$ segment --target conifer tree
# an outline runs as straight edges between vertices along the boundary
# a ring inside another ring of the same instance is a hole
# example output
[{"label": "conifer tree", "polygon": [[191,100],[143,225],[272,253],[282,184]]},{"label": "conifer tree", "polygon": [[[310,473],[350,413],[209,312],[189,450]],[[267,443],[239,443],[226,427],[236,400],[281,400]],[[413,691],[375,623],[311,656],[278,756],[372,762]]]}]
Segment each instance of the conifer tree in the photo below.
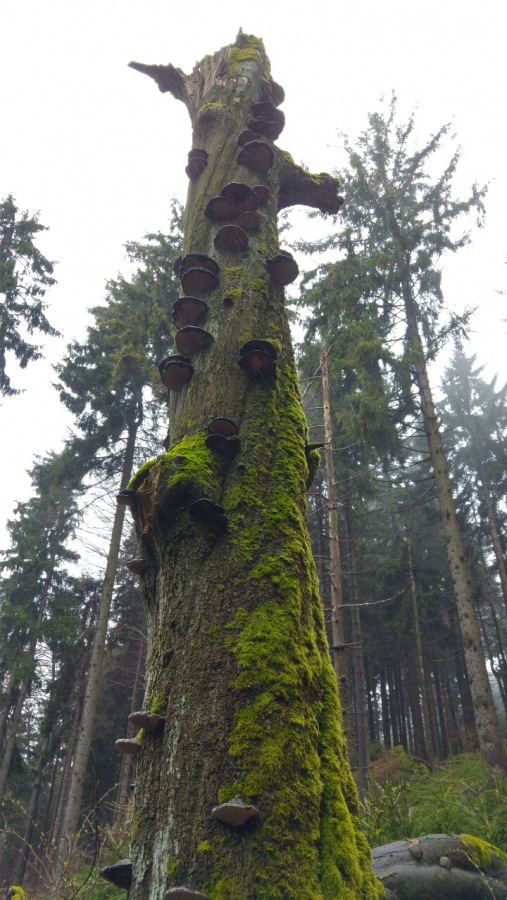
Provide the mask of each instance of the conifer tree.
[{"label": "conifer tree", "polygon": [[[86,342],[71,344],[66,359],[58,367],[60,398],[74,414],[80,434],[76,435],[72,445],[90,472],[120,479],[120,490],[126,489],[134,464],[137,438],[145,417],[146,406],[150,404],[154,361],[170,340],[169,313],[172,299],[177,297],[172,265],[180,243],[178,235],[167,236],[148,235],[146,244],[131,243],[127,248],[130,258],[138,266],[129,280],[121,277],[108,283],[107,304],[91,309],[96,322],[89,328]],[[125,505],[117,505],[114,516],[92,652],[59,844],[56,855],[60,875],[70,844],[70,838],[77,832],[101,684],[104,653],[125,514]]]},{"label": "conifer tree", "polygon": [[8,352],[13,354],[23,369],[31,361],[41,358],[40,348],[26,339],[26,332],[31,335],[35,332],[55,336],[59,334],[50,324],[45,314],[46,305],[44,298],[47,288],[54,284],[53,265],[40,251],[34,242],[35,236],[46,228],[38,220],[38,215],[31,216],[26,212],[20,213],[13,198],[10,194],[6,199],[0,202],[0,394],[11,395],[19,393],[12,385],[6,370]]},{"label": "conifer tree", "polygon": [[394,95],[385,113],[370,114],[368,127],[355,144],[345,141],[349,167],[343,174],[346,199],[344,210],[346,228],[327,242],[340,250],[340,258],[330,269],[355,289],[359,283],[367,316],[379,321],[380,347],[371,344],[368,366],[375,378],[390,381],[398,398],[397,418],[413,405],[412,381],[415,387],[432,465],[457,607],[481,751],[489,765],[507,775],[507,761],[502,743],[483,654],[471,580],[458,519],[440,430],[426,367],[450,333],[462,337],[468,316],[449,316],[444,324],[439,320],[444,309],[440,263],[445,252],[456,252],[470,241],[469,232],[458,231],[463,215],[475,214],[482,219],[485,190],[474,185],[466,199],[453,197],[453,181],[459,159],[457,150],[435,180],[428,175],[428,167],[443,146],[449,127],[444,125],[422,148],[412,149],[414,118],[401,125],[397,119],[396,99]]}]

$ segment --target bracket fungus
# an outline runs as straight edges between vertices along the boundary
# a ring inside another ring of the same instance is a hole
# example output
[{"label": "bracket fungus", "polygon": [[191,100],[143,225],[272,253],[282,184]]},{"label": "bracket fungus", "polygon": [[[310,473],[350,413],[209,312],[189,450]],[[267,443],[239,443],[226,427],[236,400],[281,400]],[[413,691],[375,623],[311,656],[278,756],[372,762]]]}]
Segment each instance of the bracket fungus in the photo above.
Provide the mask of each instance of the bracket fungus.
[{"label": "bracket fungus", "polygon": [[255,133],[264,136],[271,140],[276,140],[280,135],[285,125],[285,114],[280,110],[270,101],[263,101],[253,105],[252,110],[254,118],[249,123],[248,128]]},{"label": "bracket fungus", "polygon": [[115,744],[117,751],[127,755],[137,755],[140,750],[142,745],[140,741],[136,738],[129,739],[128,737],[124,739],[119,739],[115,741]]},{"label": "bracket fungus", "polygon": [[242,826],[253,817],[257,816],[259,811],[256,807],[246,804],[241,798],[237,797],[229,801],[221,804],[212,809],[212,817],[228,824],[238,827]]},{"label": "bracket fungus", "polygon": [[165,891],[164,900],[193,900],[208,900],[208,896],[195,889],[184,886],[175,886]]},{"label": "bracket fungus", "polygon": [[219,267],[215,260],[202,253],[193,252],[177,259],[173,267],[175,274],[179,277],[185,294],[192,295],[205,293],[215,288],[218,283],[218,279]]},{"label": "bracket fungus", "polygon": [[137,500],[135,491],[128,489],[124,489],[119,492],[116,497],[117,504],[127,506],[133,511],[136,507]]},{"label": "bracket fungus", "polygon": [[259,200],[255,192],[248,185],[241,183],[231,182],[224,187],[218,196],[211,198],[205,209],[205,215],[211,221],[219,221],[223,219],[234,218],[244,212],[255,210],[259,204]]},{"label": "bracket fungus", "polygon": [[223,507],[208,498],[200,498],[189,505],[188,509],[194,519],[204,524],[215,533],[225,530],[227,523],[227,519]]},{"label": "bracket fungus", "polygon": [[250,340],[243,345],[240,350],[239,366],[252,377],[270,377],[274,375],[275,371],[275,363],[277,356],[277,352],[274,346],[270,342],[263,340]]},{"label": "bracket fungus", "polygon": [[214,245],[217,250],[225,252],[243,252],[247,250],[248,246],[248,237],[245,231],[240,226],[229,224],[223,226],[216,235],[214,241]]},{"label": "bracket fungus", "polygon": [[239,216],[238,221],[238,226],[246,231],[255,232],[259,230],[260,226],[260,219],[259,215],[255,212],[251,211],[246,211]]},{"label": "bracket fungus", "polygon": [[118,863],[102,868],[100,871],[100,876],[119,888],[127,891],[130,889],[132,881],[132,865],[131,861],[127,859],[122,859]]},{"label": "bracket fungus", "polygon": [[187,356],[175,355],[167,358],[158,366],[161,373],[161,380],[165,387],[169,390],[177,391],[181,390],[191,377],[194,370]]},{"label": "bracket fungus", "polygon": [[208,347],[213,340],[213,336],[208,332],[197,326],[187,325],[177,331],[175,337],[175,342],[177,350],[182,354],[190,355]]},{"label": "bracket fungus", "polygon": [[219,266],[215,260],[204,254],[196,252],[192,252],[178,258],[173,265],[173,271],[177,277],[181,278],[184,273],[196,267],[205,268],[217,276],[219,272]]},{"label": "bracket fungus", "polygon": [[255,134],[251,129],[246,129],[239,134],[238,141],[238,145],[241,147],[250,142],[255,140]]},{"label": "bracket fungus", "polygon": [[208,304],[199,297],[185,296],[180,298],[173,304],[172,313],[172,322],[178,329],[188,325],[196,325],[199,320],[203,317],[208,310]]},{"label": "bracket fungus", "polygon": [[152,712],[144,710],[131,713],[128,717],[129,722],[137,729],[143,728],[146,734],[153,733],[161,730],[166,725],[166,718]]},{"label": "bracket fungus", "polygon": [[204,170],[207,165],[207,152],[204,150],[195,148],[188,152],[188,163],[185,169],[187,176],[192,180],[196,179]]},{"label": "bracket fungus", "polygon": [[274,152],[272,147],[266,141],[258,140],[253,140],[246,143],[242,146],[237,158],[238,163],[247,167],[254,171],[266,171],[273,165],[274,159]]},{"label": "bracket fungus", "polygon": [[265,204],[270,199],[271,193],[268,187],[264,185],[256,185],[253,189],[254,193],[258,196],[259,204]]},{"label": "bracket fungus", "polygon": [[269,274],[272,280],[281,285],[285,286],[295,281],[299,274],[298,265],[290,253],[284,251],[267,261],[267,266]]},{"label": "bracket fungus", "polygon": [[207,428],[211,434],[216,434],[226,436],[236,435],[239,429],[236,423],[231,419],[224,417],[216,417],[209,421]]},{"label": "bracket fungus", "polygon": [[200,267],[195,267],[183,273],[181,277],[181,283],[185,294],[201,294],[206,293],[214,289],[218,284],[218,279],[217,275],[208,269]]},{"label": "bracket fungus", "polygon": [[205,443],[208,449],[227,459],[231,459],[240,451],[241,443],[240,438],[234,435],[228,437],[222,434],[210,433],[205,437]]},{"label": "bracket fungus", "polygon": [[136,575],[142,575],[145,571],[148,565],[147,559],[141,558],[132,558],[125,563],[126,568],[132,573]]}]

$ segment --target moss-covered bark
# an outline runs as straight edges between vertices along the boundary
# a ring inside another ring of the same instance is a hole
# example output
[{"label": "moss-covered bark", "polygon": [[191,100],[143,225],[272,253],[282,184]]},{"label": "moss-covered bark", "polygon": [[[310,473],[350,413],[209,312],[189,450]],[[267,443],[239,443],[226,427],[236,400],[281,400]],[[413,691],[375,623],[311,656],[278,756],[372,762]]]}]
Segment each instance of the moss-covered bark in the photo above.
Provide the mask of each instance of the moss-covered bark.
[{"label": "moss-covered bark", "polygon": [[[340,208],[336,182],[328,176],[309,176],[268,140],[274,151],[273,166],[258,173],[238,163],[238,137],[253,118],[252,106],[264,100],[279,101],[281,91],[271,80],[262,41],[240,34],[235,44],[202,61],[189,77],[170,67],[135,66],[187,104],[193,123],[193,147],[207,150],[207,167],[189,184],[184,253],[199,252],[214,258],[220,267],[218,286],[205,297],[209,308],[202,326],[214,336],[211,346],[192,355],[193,377],[180,392],[171,392],[171,444],[168,452],[140,471],[129,487],[136,492],[136,523],[148,566],[142,580],[149,628],[147,708],[168,716],[164,731],[143,737],[138,759],[132,837],[133,879],[130,898],[162,898],[166,889],[185,884],[212,898],[236,900],[247,898],[373,898],[384,894],[371,872],[369,850],[355,820],[356,792],[345,754],[335,676],[330,662],[305,520],[306,433],[281,286],[268,276],[267,261],[279,252],[276,216],[279,207],[301,201],[332,212]],[[212,224],[205,215],[206,204],[230,182],[269,187],[269,199],[257,209],[261,222],[246,251],[217,252],[212,242],[222,223]],[[274,375],[252,378],[238,365],[239,348],[251,338],[270,341],[277,353]],[[229,460],[207,448],[205,441],[207,422],[218,415],[233,419],[239,427],[240,452]],[[238,796],[260,812],[240,829],[212,818],[212,807]],[[188,506],[204,496],[226,509],[226,530],[195,520]]]}]

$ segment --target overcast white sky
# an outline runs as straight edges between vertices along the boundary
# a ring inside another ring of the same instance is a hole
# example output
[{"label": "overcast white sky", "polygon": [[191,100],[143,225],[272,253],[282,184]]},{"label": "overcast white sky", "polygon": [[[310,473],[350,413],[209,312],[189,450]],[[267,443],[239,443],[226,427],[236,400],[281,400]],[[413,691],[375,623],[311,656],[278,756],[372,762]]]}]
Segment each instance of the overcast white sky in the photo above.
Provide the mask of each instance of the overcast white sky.
[{"label": "overcast white sky", "polygon": [[[0,199],[12,192],[20,208],[36,212],[49,230],[37,242],[48,257],[56,261],[57,286],[47,294],[50,321],[64,336],[46,345],[47,360],[56,361],[70,339],[85,336],[87,308],[102,301],[105,280],[125,267],[123,243],[167,226],[171,197],[185,201],[187,181],[184,171],[190,140],[190,125],[184,105],[159,92],[152,81],[126,67],[131,59],[149,63],[173,63],[188,72],[199,59],[234,40],[239,27],[264,39],[274,78],[286,88],[286,127],[278,142],[313,171],[330,171],[340,164],[338,129],[354,136],[366,126],[367,113],[377,108],[379,95],[395,90],[406,113],[417,103],[417,128],[421,143],[451,117],[463,151],[459,183],[464,192],[473,181],[490,182],[485,228],[474,234],[473,245],[446,264],[444,285],[450,306],[478,305],[470,351],[507,379],[505,344],[507,300],[495,291],[507,288],[505,212],[507,208],[507,137],[506,128],[505,5],[498,0],[466,4],[452,0],[357,0],[353,3],[258,0],[250,4],[198,0],[179,4],[165,0],[4,0],[0,10],[1,51],[0,56]],[[2,481],[0,530],[11,513],[14,503],[29,497],[29,482],[25,474],[35,455],[57,449],[67,427],[52,386],[52,368],[48,362],[32,365],[23,373],[11,369],[14,385],[26,390],[21,396],[5,399],[0,407]]]}]

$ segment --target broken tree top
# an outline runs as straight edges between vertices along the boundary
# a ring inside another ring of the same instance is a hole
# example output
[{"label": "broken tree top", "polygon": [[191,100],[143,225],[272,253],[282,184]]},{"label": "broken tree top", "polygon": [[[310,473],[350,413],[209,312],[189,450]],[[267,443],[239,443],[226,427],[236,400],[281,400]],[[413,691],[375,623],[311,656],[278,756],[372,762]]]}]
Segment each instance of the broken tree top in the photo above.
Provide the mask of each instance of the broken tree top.
[{"label": "broken tree top", "polygon": [[[234,43],[201,60],[188,75],[172,64],[162,65],[133,62],[128,64],[134,69],[153,78],[161,92],[167,92],[184,103],[188,110],[195,133],[199,133],[199,148],[191,152],[189,178],[199,180],[206,167],[206,160],[209,147],[205,146],[213,118],[225,112],[220,100],[224,90],[231,96],[242,132],[249,135],[239,148],[238,162],[242,168],[255,170],[261,155],[263,170],[274,168],[277,173],[278,195],[278,210],[298,204],[316,208],[324,213],[336,214],[344,201],[338,194],[339,183],[337,179],[325,173],[313,175],[294,163],[290,155],[273,145],[284,127],[284,115],[277,108],[284,98],[283,89],[270,77],[269,64],[261,39],[240,32]],[[252,106],[252,90],[255,96]]]}]

